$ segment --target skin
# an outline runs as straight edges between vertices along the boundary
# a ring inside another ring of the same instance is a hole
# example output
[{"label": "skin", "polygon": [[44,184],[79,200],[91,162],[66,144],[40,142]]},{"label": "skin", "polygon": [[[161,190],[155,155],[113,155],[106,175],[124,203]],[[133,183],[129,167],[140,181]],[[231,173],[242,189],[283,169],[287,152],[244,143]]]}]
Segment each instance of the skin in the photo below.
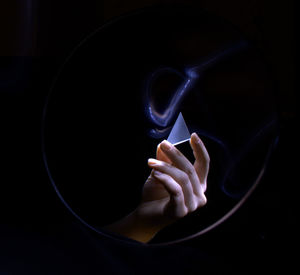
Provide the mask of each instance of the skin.
[{"label": "skin", "polygon": [[195,160],[194,164],[190,163],[188,159],[172,144],[165,140],[157,146],[157,150],[156,159],[148,159],[148,165],[152,170],[144,186],[141,201],[137,208],[126,217],[119,221],[106,227],[108,230],[138,241],[146,243],[152,239],[161,229],[205,205],[207,201],[205,194],[207,186],[207,179],[210,159],[207,151],[203,143],[196,133],[192,133],[190,143],[193,150]]}]

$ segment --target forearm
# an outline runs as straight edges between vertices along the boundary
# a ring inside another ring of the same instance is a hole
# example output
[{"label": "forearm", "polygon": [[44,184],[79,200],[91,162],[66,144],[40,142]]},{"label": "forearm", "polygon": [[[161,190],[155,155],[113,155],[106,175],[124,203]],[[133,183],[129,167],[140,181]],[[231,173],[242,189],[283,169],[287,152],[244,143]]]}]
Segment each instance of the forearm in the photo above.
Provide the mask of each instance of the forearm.
[{"label": "forearm", "polygon": [[104,229],[106,229],[110,231],[126,237],[129,238],[133,239],[140,242],[145,243],[149,242],[158,232],[162,228],[160,228],[156,226],[151,226],[141,219],[138,214],[137,211],[133,211],[132,213],[118,221],[114,223],[104,227]]}]

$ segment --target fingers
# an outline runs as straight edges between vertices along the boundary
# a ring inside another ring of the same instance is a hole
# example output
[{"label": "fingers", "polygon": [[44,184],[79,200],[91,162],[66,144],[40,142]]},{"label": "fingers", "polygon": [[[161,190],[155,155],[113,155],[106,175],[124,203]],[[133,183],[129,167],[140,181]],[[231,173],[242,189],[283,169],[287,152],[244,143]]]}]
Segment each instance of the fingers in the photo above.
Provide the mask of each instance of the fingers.
[{"label": "fingers", "polygon": [[195,160],[194,167],[200,181],[204,186],[204,191],[206,190],[207,176],[208,176],[210,159],[209,155],[203,143],[196,133],[191,134],[191,144],[195,158]]},{"label": "fingers", "polygon": [[166,211],[171,213],[172,212],[174,216],[181,217],[189,213],[206,204],[206,198],[204,194],[206,188],[206,184],[209,167],[209,155],[203,143],[197,135],[194,132],[191,137],[191,145],[195,158],[195,162],[193,166],[188,159],[173,145],[167,141],[163,141],[157,148],[157,159],[148,159],[148,165],[155,170],[153,170],[153,177],[161,183],[169,194],[170,196],[170,200],[166,207]]},{"label": "fingers", "polygon": [[[191,212],[197,209],[199,205],[199,196],[197,196],[194,192],[193,187],[189,178],[187,174],[183,171],[168,163],[161,161],[153,159],[149,159],[148,163],[150,167],[163,174],[168,176],[168,180],[170,177],[174,183],[175,182],[177,190],[180,189],[184,199],[184,203],[187,208],[189,212]],[[166,187],[169,193],[170,193],[168,188]],[[172,192],[171,195],[175,195]]]},{"label": "fingers", "polygon": [[171,164],[171,162],[169,158],[165,155],[160,147],[160,145],[158,145],[157,148],[156,157],[157,159]]},{"label": "fingers", "polygon": [[204,192],[202,192],[199,180],[199,178],[194,167],[186,157],[174,146],[170,143],[166,141],[163,141],[159,146],[168,159],[171,161],[174,166],[185,173],[188,177],[191,183],[193,191],[196,195],[199,195]]},{"label": "fingers", "polygon": [[185,216],[188,212],[188,210],[185,204],[184,197],[182,189],[174,179],[170,176],[154,169],[153,176],[163,184],[170,195],[170,201],[168,205],[167,204],[167,209],[164,209],[164,210],[168,216],[173,217],[180,218]]}]

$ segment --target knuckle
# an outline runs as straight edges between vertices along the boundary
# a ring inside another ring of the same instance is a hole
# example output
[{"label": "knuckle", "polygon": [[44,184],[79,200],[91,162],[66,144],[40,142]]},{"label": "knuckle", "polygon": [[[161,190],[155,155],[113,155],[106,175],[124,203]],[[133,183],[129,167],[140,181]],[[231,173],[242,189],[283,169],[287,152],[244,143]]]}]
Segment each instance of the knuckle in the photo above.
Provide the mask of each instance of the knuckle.
[{"label": "knuckle", "polygon": [[205,195],[204,194],[200,197],[199,202],[199,206],[202,207],[202,206],[206,205],[207,201],[207,199]]},{"label": "knuckle", "polygon": [[185,171],[188,176],[192,176],[194,173],[194,167],[191,165],[189,165],[186,170],[187,171]]},{"label": "knuckle", "polygon": [[175,212],[175,214],[174,212],[176,218],[181,218],[187,215],[189,212],[188,208],[185,206],[181,207],[178,207]]},{"label": "knuckle", "polygon": [[182,210],[182,216],[186,216],[189,212],[187,208],[188,207],[184,207]]},{"label": "knuckle", "polygon": [[194,201],[194,202],[190,204],[189,208],[189,212],[194,212],[198,207],[197,203]]},{"label": "knuckle", "polygon": [[183,185],[188,185],[189,181],[189,178],[187,174],[186,173],[182,173],[179,177],[179,182]]},{"label": "knuckle", "polygon": [[179,198],[182,196],[182,188],[181,190],[180,186],[176,186],[175,188],[174,186],[173,195],[174,197],[178,199]]}]

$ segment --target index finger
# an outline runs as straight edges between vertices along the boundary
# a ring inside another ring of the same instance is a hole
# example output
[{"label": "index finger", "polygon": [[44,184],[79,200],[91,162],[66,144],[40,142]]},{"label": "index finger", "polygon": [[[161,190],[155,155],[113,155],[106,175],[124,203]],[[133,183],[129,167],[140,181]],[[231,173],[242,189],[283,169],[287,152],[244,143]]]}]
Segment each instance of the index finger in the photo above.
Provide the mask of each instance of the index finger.
[{"label": "index finger", "polygon": [[165,162],[170,164],[172,163],[170,159],[166,156],[160,147],[160,145],[157,146],[156,157],[157,159]]},{"label": "index finger", "polygon": [[162,151],[171,162],[174,166],[183,171],[188,173],[189,175],[190,170],[193,170],[194,168],[193,166],[187,158],[173,145],[169,142],[165,140],[163,142],[159,144],[159,149],[163,150]]}]

